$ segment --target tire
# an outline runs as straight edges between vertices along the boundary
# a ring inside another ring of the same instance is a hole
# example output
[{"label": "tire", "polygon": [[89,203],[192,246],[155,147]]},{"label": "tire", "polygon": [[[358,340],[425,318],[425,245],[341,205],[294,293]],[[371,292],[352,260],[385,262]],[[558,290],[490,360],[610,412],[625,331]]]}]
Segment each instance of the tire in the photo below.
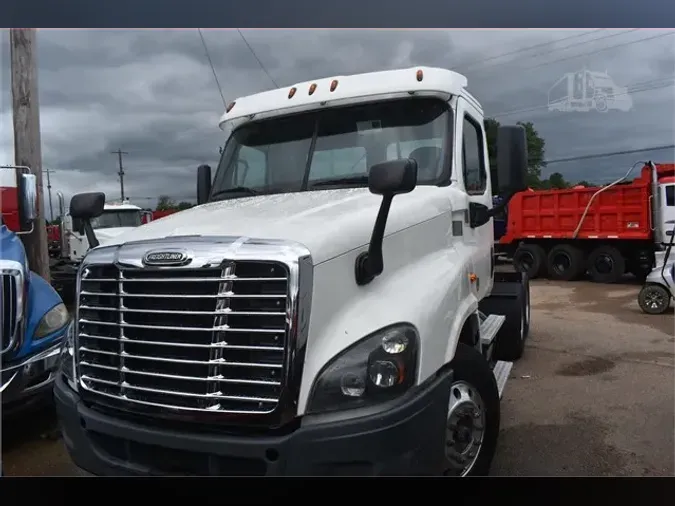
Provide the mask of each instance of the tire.
[{"label": "tire", "polygon": [[565,281],[571,281],[580,277],[586,269],[586,263],[584,257],[583,251],[571,245],[565,244],[561,244],[553,247],[550,251],[547,257],[547,262],[549,277],[554,280]]},{"label": "tire", "polygon": [[[446,463],[443,476],[487,476],[495,454],[500,426],[500,402],[497,384],[493,373],[484,357],[475,348],[459,343],[451,365],[454,372],[454,377],[449,399],[446,427]],[[468,457],[463,463],[458,456],[463,450],[470,454],[474,446],[467,439],[468,433],[473,428],[472,436],[475,442],[477,427],[476,422],[482,422],[481,443],[474,458]],[[471,410],[481,412],[480,417],[472,416]],[[462,472],[462,466],[466,466]]]},{"label": "tire", "polygon": [[662,314],[669,310],[671,295],[667,289],[661,285],[655,283],[651,283],[644,286],[638,294],[638,303],[642,311],[648,314]]},{"label": "tire", "polygon": [[546,261],[546,254],[544,250],[541,246],[534,244],[523,244],[516,249],[513,256],[513,265],[516,271],[521,272],[525,272],[530,279],[535,279],[545,273]]},{"label": "tire", "polygon": [[493,360],[515,361],[521,358],[524,352],[525,340],[529,327],[526,323],[528,297],[525,294],[525,282],[513,296],[506,296],[502,297],[492,296],[481,301],[480,308],[485,314],[496,314],[505,316],[506,320],[495,337]]},{"label": "tire", "polygon": [[525,274],[523,281],[523,295],[524,299],[523,303],[524,319],[524,332],[523,343],[529,335],[531,315],[531,305],[530,292],[529,277]]},{"label": "tire", "polygon": [[591,252],[588,258],[587,268],[592,281],[598,283],[616,283],[621,279],[626,271],[626,260],[618,249],[611,246],[600,246]]}]

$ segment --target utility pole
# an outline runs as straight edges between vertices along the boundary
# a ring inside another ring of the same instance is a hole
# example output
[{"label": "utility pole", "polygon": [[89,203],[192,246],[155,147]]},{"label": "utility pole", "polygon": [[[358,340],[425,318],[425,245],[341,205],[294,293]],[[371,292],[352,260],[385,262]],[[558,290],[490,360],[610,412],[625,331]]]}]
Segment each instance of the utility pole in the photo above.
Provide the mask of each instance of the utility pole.
[{"label": "utility pole", "polygon": [[36,44],[36,29],[9,29],[10,44],[11,78],[14,142],[15,166],[29,166],[36,179],[37,193],[36,197],[37,215],[32,233],[20,235],[26,251],[30,268],[48,282],[51,282],[50,277],[47,234],[44,214],[40,124],[37,77]]},{"label": "utility pole", "polygon": [[119,162],[119,170],[118,174],[120,179],[121,199],[123,201],[125,200],[124,185],[124,174],[122,159],[122,155],[128,155],[129,153],[121,151],[121,148],[116,151],[112,151],[111,154],[117,154]]},{"label": "utility pole", "polygon": [[50,173],[55,172],[55,171],[48,169],[46,169],[42,172],[47,174],[47,185],[49,202],[50,214],[50,221],[54,221],[54,215],[51,188],[52,188],[50,180]]}]

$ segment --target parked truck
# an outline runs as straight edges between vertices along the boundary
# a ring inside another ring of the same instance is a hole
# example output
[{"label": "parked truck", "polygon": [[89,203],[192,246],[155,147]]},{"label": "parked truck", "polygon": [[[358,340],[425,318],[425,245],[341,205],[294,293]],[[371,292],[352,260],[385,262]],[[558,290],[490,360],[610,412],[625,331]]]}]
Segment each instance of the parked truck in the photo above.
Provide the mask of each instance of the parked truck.
[{"label": "parked truck", "polygon": [[[422,67],[320,79],[237,99],[228,106],[219,126],[230,133],[214,178],[208,165],[198,167],[198,205],[128,232],[88,252],[78,272],[76,321],[69,329],[54,397],[68,452],[78,466],[96,475],[196,474],[201,475],[380,475],[384,474],[483,475],[488,473],[500,431],[500,397],[514,361],[522,355],[530,324],[529,285],[526,274],[494,271],[492,185],[481,105],[466,89],[467,79],[454,71]],[[524,129],[518,126],[499,129],[499,192],[505,200],[524,187],[527,155]],[[73,196],[69,212],[91,230],[91,221],[103,212],[104,194],[90,193]]]},{"label": "parked truck", "polygon": [[[82,221],[74,218],[65,210],[64,196],[61,192],[57,192],[60,220],[58,236],[60,243],[57,251],[52,256],[50,264],[53,285],[61,296],[68,302],[74,300],[77,270],[84,256],[91,246],[83,227]],[[98,243],[105,244],[118,235],[152,220],[151,212],[144,211],[139,207],[126,200],[119,202],[107,202],[100,216],[90,222],[95,233]]]},{"label": "parked truck", "polygon": [[27,167],[2,166],[0,170],[0,357],[1,371],[0,394],[2,400],[2,418],[9,417],[51,400],[53,384],[57,372],[62,340],[70,318],[69,313],[58,295],[48,282],[30,269],[26,252],[19,236],[32,231],[37,217],[36,179]]},{"label": "parked truck", "polygon": [[567,189],[524,191],[515,195],[495,223],[497,243],[497,253],[512,257],[516,269],[526,272],[530,278],[547,277],[558,280],[574,280],[588,272],[592,281],[604,283],[618,282],[628,271],[643,280],[654,266],[655,253],[664,249],[671,228],[665,224],[675,218],[675,164],[641,163],[641,174],[632,180],[628,179],[629,174],[609,185],[601,187],[578,187]]}]

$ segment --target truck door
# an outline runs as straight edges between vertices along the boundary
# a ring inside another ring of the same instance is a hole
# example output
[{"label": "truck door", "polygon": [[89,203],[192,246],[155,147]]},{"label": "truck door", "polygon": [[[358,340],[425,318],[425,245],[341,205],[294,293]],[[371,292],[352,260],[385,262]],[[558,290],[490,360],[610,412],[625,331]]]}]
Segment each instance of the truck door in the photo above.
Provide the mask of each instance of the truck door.
[{"label": "truck door", "polygon": [[[455,152],[457,157],[455,164],[458,169],[457,174],[461,179],[461,183],[467,195],[467,205],[472,202],[492,208],[492,195],[488,182],[487,167],[488,153],[485,133],[481,114],[472,103],[464,99],[458,101],[455,139],[456,147]],[[483,298],[491,288],[493,261],[493,224],[491,220],[480,227],[472,228],[468,224],[464,228],[464,242],[473,248],[472,260],[474,273],[478,275],[478,297]]]},{"label": "truck door", "polygon": [[675,218],[675,181],[671,182],[670,181],[666,184],[661,184],[659,190],[661,193],[661,202],[663,202],[663,212],[661,213],[662,219],[661,228],[663,231],[663,242],[668,244],[673,228],[672,222]]}]

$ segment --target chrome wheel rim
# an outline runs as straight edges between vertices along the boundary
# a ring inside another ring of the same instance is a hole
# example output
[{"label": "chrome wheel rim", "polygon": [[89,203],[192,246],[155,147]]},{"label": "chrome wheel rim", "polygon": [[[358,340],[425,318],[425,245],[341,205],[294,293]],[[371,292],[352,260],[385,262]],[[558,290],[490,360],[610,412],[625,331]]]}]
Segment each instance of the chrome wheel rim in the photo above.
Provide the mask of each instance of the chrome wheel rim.
[{"label": "chrome wheel rim", "polygon": [[666,300],[664,296],[660,291],[656,290],[647,290],[644,295],[644,300],[645,306],[653,311],[660,310],[666,305]]},{"label": "chrome wheel rim", "polygon": [[486,425],[484,403],[476,388],[463,381],[458,381],[452,384],[450,394],[448,415],[446,427],[446,440],[445,451],[448,468],[445,474],[456,476],[466,476],[473,468],[481,451]]}]

